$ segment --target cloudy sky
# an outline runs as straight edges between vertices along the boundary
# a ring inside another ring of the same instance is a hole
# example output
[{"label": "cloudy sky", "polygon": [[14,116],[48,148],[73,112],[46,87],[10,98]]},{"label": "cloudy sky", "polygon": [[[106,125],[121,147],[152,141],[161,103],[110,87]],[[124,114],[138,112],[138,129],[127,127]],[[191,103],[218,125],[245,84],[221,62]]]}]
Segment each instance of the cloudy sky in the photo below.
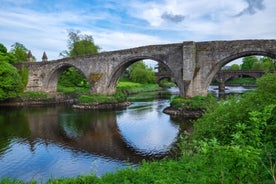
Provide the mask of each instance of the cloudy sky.
[{"label": "cloudy sky", "polygon": [[130,48],[139,46],[157,44],[177,43],[187,41],[231,40],[236,39],[276,39],[276,0],[44,0],[0,0],[0,43],[2,43],[9,49],[12,44],[16,42],[24,44],[40,62],[44,50],[47,53],[49,60],[58,59],[60,52],[67,49],[67,34],[69,29],[78,30],[85,34],[90,34],[94,37],[94,42],[102,48],[102,51],[107,51]]}]

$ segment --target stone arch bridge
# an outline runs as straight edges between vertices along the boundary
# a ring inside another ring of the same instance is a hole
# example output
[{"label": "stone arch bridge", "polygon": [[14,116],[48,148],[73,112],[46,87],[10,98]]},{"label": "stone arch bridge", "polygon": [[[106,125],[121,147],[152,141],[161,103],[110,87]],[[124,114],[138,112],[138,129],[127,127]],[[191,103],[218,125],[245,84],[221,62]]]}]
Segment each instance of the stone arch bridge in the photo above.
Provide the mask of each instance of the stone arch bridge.
[{"label": "stone arch bridge", "polygon": [[199,95],[203,96],[207,95],[208,87],[217,72],[226,64],[238,58],[251,55],[261,55],[276,58],[276,40],[236,40],[232,41],[219,41],[197,42],[192,41],[172,44],[146,46],[116,51],[105,52],[79,57],[73,57],[56,60],[40,62],[28,62],[15,64],[19,69],[23,65],[29,70],[29,76],[26,91],[56,92],[57,87],[57,83],[60,76],[67,68],[72,66],[77,68],[88,80],[90,84],[90,92],[93,94],[114,94],[116,90],[116,86],[120,76],[128,66],[139,60],[148,59],[152,59],[165,65],[172,74],[180,90],[180,95],[188,97]]},{"label": "stone arch bridge", "polygon": [[225,82],[230,79],[237,78],[241,77],[246,76],[257,79],[258,78],[262,77],[265,73],[263,70],[221,70],[215,75],[214,79],[218,82],[219,90],[219,92],[223,93],[225,90]]}]

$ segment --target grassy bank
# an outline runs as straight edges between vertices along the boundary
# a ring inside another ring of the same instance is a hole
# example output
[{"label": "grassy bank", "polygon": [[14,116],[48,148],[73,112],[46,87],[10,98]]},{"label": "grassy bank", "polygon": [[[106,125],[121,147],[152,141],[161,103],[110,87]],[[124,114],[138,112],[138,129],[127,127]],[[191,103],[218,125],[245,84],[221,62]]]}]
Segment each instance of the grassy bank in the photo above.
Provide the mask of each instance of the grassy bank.
[{"label": "grassy bank", "polygon": [[122,91],[128,94],[132,94],[145,92],[161,90],[162,88],[156,84],[146,84],[136,83],[131,81],[125,80],[123,80],[119,82],[117,86],[117,90]]},{"label": "grassy bank", "polygon": [[[158,84],[146,84],[138,83],[131,81],[128,79],[122,78],[118,83],[116,90],[116,91],[121,92],[128,93],[126,94],[131,94],[143,92],[156,91],[162,89]],[[57,92],[70,93],[89,93],[89,87],[70,87],[60,86],[59,84]]]},{"label": "grassy bank", "polygon": [[[153,92],[156,91],[163,89],[156,84],[143,84],[134,82],[124,79],[119,82],[117,86],[116,93],[113,95],[107,96],[109,95],[81,95],[78,100],[78,102],[83,103],[103,103],[127,101],[127,100],[134,101],[138,99],[151,98],[157,95]],[[135,97],[129,98],[127,97],[131,94],[137,94],[137,93],[141,93],[144,95],[140,96],[139,95],[139,94]]]},{"label": "grassy bank", "polygon": [[178,96],[176,96],[170,100],[170,106],[177,108],[185,108],[196,109],[200,108],[205,109],[213,109],[216,107],[217,103],[217,98],[210,94],[205,97],[200,96],[196,96],[191,98],[186,98]]}]

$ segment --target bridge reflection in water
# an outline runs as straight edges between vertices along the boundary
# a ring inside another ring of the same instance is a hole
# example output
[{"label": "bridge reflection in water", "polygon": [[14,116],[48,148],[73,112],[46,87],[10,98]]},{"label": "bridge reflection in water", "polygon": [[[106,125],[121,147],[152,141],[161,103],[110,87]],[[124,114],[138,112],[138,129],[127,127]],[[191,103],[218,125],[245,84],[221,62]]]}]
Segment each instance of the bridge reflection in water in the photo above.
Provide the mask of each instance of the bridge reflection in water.
[{"label": "bridge reflection in water", "polygon": [[[168,101],[158,101],[154,102],[149,102],[135,103],[126,110],[102,112],[96,111],[82,111],[61,107],[25,109],[13,110],[15,109],[0,109],[0,177],[17,177],[26,181],[33,178],[38,179],[42,178],[46,180],[52,177],[71,177],[82,174],[94,172],[98,175],[114,171],[119,168],[129,165],[136,164],[144,159],[159,158],[165,156],[176,140],[181,130],[180,125],[175,125],[168,115],[162,113],[162,109],[168,105]],[[159,126],[164,128],[160,131]],[[148,144],[144,142],[149,139]]]}]

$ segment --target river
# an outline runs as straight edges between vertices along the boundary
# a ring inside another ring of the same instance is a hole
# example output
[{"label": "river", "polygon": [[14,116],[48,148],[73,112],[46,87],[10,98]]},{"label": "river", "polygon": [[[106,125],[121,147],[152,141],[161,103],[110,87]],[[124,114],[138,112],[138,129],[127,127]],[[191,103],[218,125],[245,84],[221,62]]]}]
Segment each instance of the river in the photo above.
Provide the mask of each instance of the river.
[{"label": "river", "polygon": [[[156,99],[148,101],[133,102],[130,106],[125,109],[116,111],[101,111],[75,110],[67,106],[38,107],[32,108],[14,108],[0,107],[0,177],[7,177],[16,178],[26,181],[33,179],[44,182],[51,178],[70,177],[92,173],[101,176],[107,172],[113,172],[118,169],[130,166],[136,167],[143,160],[159,159],[167,155],[174,146],[178,138],[179,134],[185,130],[191,132],[192,130],[192,124],[188,121],[172,119],[170,116],[162,112],[165,107],[169,106],[169,101],[165,99]],[[171,89],[171,93],[177,93],[177,90]]]}]

